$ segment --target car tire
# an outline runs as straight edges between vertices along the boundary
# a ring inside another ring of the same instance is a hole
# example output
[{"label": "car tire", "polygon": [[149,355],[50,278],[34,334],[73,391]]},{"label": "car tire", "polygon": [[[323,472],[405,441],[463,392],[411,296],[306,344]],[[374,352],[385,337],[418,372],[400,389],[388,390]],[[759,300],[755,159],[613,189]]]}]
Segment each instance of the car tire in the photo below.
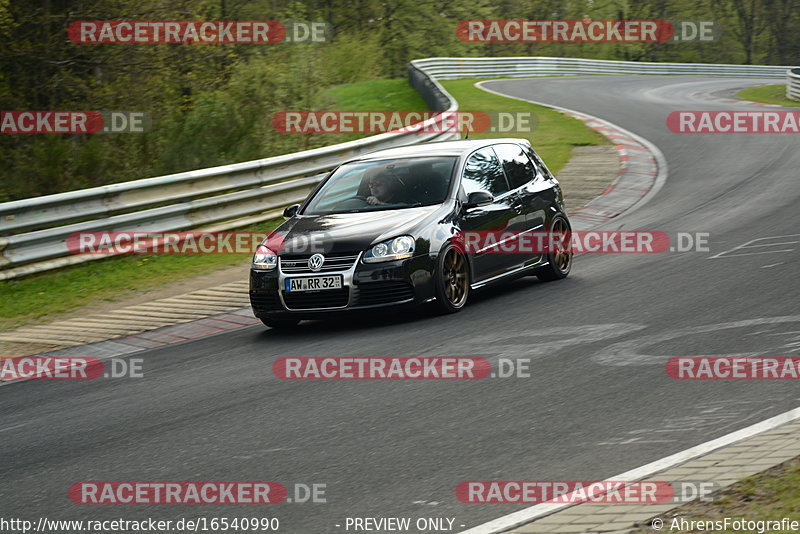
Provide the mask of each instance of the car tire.
[{"label": "car tire", "polygon": [[438,257],[434,275],[436,303],[438,309],[443,313],[454,313],[460,311],[466,303],[469,295],[470,287],[470,279],[469,264],[466,256],[455,248],[448,244],[442,250]]},{"label": "car tire", "polygon": [[[548,254],[548,265],[535,270],[533,274],[542,281],[553,281],[566,278],[570,272],[572,264],[573,254],[571,250],[559,252],[551,249]],[[566,218],[560,215],[553,218],[550,233],[564,233],[571,232],[571,228]]]},{"label": "car tire", "polygon": [[289,329],[297,327],[300,321],[299,319],[278,319],[260,318],[263,324],[268,327],[274,329]]}]

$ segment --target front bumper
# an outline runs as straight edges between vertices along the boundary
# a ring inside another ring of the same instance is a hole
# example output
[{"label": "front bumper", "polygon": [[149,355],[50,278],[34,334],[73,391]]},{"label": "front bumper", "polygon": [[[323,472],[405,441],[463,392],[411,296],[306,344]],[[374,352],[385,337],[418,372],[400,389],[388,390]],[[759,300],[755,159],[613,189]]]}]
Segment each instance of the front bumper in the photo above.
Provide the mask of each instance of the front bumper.
[{"label": "front bumper", "polygon": [[[281,268],[281,261],[275,271],[250,270],[250,300],[255,316],[261,318],[320,318],[334,313],[396,306],[420,304],[434,297],[433,275],[435,260],[428,253],[402,260],[367,264],[362,262],[360,257],[346,270],[309,274],[284,273]],[[343,275],[343,289],[286,294],[285,289],[285,279],[306,277],[317,275]]]}]

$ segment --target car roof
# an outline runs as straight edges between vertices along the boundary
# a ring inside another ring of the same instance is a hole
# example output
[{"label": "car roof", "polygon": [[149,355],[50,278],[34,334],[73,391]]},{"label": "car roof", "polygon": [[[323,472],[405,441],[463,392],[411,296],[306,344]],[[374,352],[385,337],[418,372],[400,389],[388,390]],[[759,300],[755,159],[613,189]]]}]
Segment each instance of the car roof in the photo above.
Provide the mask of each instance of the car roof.
[{"label": "car roof", "polygon": [[518,143],[530,146],[529,140],[517,138],[494,138],[492,139],[482,139],[447,141],[417,144],[381,150],[361,155],[348,161],[350,162],[392,158],[429,156],[459,156],[463,154],[468,154],[479,148],[500,143]]}]

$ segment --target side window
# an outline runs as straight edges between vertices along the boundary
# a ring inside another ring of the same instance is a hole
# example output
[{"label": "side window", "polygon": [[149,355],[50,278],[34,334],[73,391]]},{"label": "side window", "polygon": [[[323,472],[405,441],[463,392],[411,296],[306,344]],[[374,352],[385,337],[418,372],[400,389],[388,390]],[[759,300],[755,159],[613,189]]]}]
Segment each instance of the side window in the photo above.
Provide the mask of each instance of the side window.
[{"label": "side window", "polygon": [[462,184],[464,191],[467,196],[472,192],[481,191],[486,191],[495,196],[499,196],[509,190],[500,162],[491,147],[487,147],[479,150],[470,156],[466,163],[463,175]]},{"label": "side window", "polygon": [[527,148],[526,153],[530,158],[533,162],[536,167],[537,176],[538,175],[545,178],[549,177],[549,172],[538,154],[535,153],[531,148]]},{"label": "side window", "polygon": [[515,144],[499,144],[494,147],[501,161],[512,190],[524,185],[536,177],[536,167],[520,146]]}]

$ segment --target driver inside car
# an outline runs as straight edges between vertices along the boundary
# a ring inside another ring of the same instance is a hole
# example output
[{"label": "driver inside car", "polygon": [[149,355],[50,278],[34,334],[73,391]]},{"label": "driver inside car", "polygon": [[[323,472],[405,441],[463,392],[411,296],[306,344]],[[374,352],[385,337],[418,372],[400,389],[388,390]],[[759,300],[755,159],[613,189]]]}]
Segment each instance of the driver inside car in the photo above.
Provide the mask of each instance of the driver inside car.
[{"label": "driver inside car", "polygon": [[402,189],[398,178],[386,171],[373,173],[367,179],[367,184],[370,193],[366,200],[370,205],[381,205],[392,204],[401,202],[400,195]]}]

